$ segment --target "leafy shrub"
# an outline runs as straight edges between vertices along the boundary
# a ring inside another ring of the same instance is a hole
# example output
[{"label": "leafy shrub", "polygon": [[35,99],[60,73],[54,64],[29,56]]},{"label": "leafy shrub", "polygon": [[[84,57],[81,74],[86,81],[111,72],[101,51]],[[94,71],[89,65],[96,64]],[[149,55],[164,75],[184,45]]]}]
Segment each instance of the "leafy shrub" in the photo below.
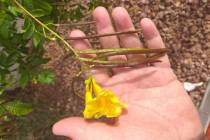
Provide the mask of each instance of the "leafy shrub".
[{"label": "leafy shrub", "polygon": [[[25,87],[29,81],[44,83],[45,84],[52,83],[55,76],[51,71],[42,69],[40,65],[48,62],[49,59],[43,58],[44,49],[43,48],[43,44],[51,38],[47,38],[44,29],[39,25],[32,19],[25,15],[22,9],[18,8],[15,4],[13,0],[0,0],[0,95],[5,93],[6,89],[14,89],[17,87]],[[5,103],[3,102],[7,99],[0,98],[0,138],[7,133],[8,129],[1,129],[7,122],[5,119],[12,115],[19,116],[26,115],[32,111],[32,107],[31,104],[24,103],[18,100],[14,100],[8,101]],[[53,7],[48,0],[18,0],[21,4],[33,14],[33,16],[43,21],[46,25],[50,25],[53,21],[52,15]]]},{"label": "leafy shrub", "polygon": [[[35,83],[39,82],[45,84],[50,84],[54,82],[55,76],[50,70],[43,69],[39,66],[46,63],[50,60],[43,57],[44,51],[43,47],[44,43],[51,40],[55,40],[54,36],[47,32],[44,27],[35,21],[34,18],[40,20],[46,26],[50,28],[55,27],[53,23],[57,20],[58,16],[61,16],[64,21],[66,17],[72,20],[78,20],[84,16],[83,13],[84,8],[82,5],[78,4],[68,12],[67,12],[62,15],[55,14],[56,9],[56,5],[52,4],[52,0],[0,0],[0,140],[5,134],[9,133],[10,128],[5,129],[5,125],[13,126],[11,122],[11,116],[21,116],[26,115],[32,111],[32,104],[24,103],[16,99],[12,100],[7,100],[4,95],[8,89],[14,89],[17,87],[25,87],[30,81]],[[107,7],[109,5],[97,0],[90,0],[88,6],[88,10],[92,10],[98,6],[103,6]],[[24,10],[16,5],[15,2],[16,1],[21,4],[24,8],[28,10],[32,16],[30,17],[26,14]]]},{"label": "leafy shrub", "polygon": [[[43,28],[37,24],[31,19],[24,14],[22,10],[15,5],[12,0],[1,0],[0,19],[0,82],[1,86],[0,87],[1,93],[6,89],[16,86],[16,87],[20,86],[25,87],[29,81],[40,79],[37,81],[42,82],[39,77],[43,70],[39,66],[48,62],[48,59],[42,57],[44,52],[43,45],[46,40]],[[47,24],[51,23],[52,19],[51,15],[53,7],[47,2],[49,0],[21,0],[22,5],[28,9],[30,9],[30,11],[35,17],[43,20]],[[42,78],[41,80],[46,81]]]}]

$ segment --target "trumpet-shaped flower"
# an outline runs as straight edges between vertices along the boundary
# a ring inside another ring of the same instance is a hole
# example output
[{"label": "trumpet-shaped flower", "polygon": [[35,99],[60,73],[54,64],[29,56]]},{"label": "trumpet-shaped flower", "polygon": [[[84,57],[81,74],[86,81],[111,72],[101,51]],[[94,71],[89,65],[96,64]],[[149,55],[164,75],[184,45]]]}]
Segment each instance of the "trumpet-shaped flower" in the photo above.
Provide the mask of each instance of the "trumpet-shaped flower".
[{"label": "trumpet-shaped flower", "polygon": [[84,114],[84,118],[89,119],[93,118],[97,119],[103,116],[107,117],[108,118],[118,117],[122,112],[123,109],[127,107],[127,105],[120,101],[118,98],[112,91],[108,90],[104,90],[98,85],[93,77],[91,77],[87,80],[85,80],[86,89],[85,106],[86,104],[85,109],[83,113]]}]

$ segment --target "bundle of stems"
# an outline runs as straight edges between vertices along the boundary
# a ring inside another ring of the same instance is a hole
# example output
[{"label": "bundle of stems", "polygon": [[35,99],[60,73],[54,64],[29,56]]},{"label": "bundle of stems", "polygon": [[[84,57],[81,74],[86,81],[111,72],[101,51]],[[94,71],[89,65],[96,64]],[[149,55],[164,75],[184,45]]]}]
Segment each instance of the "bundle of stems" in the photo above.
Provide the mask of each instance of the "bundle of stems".
[{"label": "bundle of stems", "polygon": [[[88,64],[92,64],[95,67],[132,67],[137,65],[151,63],[160,62],[159,58],[165,55],[168,51],[168,49],[164,48],[160,49],[156,49],[138,48],[115,48],[113,49],[109,49],[87,50],[77,51],[77,53],[81,55],[88,54],[96,54],[96,57],[91,58],[87,57],[80,57],[79,59],[84,62]],[[111,61],[107,59],[107,57],[119,55],[127,55],[130,54],[140,54],[145,57],[141,57],[138,59],[120,60],[114,60],[116,61],[111,60]]]},{"label": "bundle of stems", "polygon": [[[65,40],[80,40],[84,39],[97,38],[109,36],[127,34],[131,34],[141,32],[141,29],[140,29],[129,31],[118,32],[105,34],[101,34],[84,37],[77,37],[65,38],[61,36],[35,17],[26,9],[16,0],[14,0],[14,3],[25,12],[25,15],[27,15],[37,22],[39,24],[52,35],[54,36],[64,44],[64,49],[69,53],[73,53],[74,57],[83,65],[85,65],[97,67],[130,67],[135,66],[140,64],[144,64],[160,62],[159,58],[165,55],[168,51],[168,49],[164,48],[155,49],[145,48],[123,48],[103,49],[82,50],[80,51],[76,50]],[[133,54],[141,54],[148,57],[142,57],[138,59],[133,59],[125,61],[123,60],[113,61],[107,60],[107,57],[119,55],[130,55]],[[84,54],[95,54],[96,57],[92,58],[88,57],[84,57],[83,58]]]}]

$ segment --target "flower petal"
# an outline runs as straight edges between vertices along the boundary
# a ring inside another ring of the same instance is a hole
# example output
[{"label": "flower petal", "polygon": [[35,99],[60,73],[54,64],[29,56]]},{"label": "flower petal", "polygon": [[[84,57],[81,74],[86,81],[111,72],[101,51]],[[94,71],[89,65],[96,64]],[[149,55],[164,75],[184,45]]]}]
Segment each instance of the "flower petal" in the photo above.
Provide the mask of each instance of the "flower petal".
[{"label": "flower petal", "polygon": [[[90,77],[89,79],[85,81],[86,87],[86,95],[85,102],[86,104],[84,112],[83,111],[84,118],[88,119],[93,118],[97,119],[103,116],[110,118],[117,117],[121,114],[123,109],[127,107],[128,106],[119,100],[119,99],[112,91],[108,90],[104,90],[98,85],[93,77]],[[93,93],[94,91],[95,97],[93,97]]]}]

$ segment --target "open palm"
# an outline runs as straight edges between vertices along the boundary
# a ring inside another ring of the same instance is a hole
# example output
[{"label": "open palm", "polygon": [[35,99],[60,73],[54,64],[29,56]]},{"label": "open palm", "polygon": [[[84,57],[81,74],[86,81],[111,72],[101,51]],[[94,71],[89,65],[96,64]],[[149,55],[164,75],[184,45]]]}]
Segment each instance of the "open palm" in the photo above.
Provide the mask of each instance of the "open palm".
[{"label": "open palm", "polygon": [[[160,59],[162,62],[149,66],[142,65],[137,68],[117,68],[113,69],[114,74],[111,78],[107,73],[106,69],[99,69],[92,71],[97,82],[105,88],[110,89],[118,95],[122,101],[128,104],[128,108],[118,119],[117,123],[114,125],[110,125],[100,122],[88,122],[83,119],[78,117],[68,118],[60,121],[54,125],[53,130],[54,134],[70,137],[74,140],[136,140],[154,140],[195,140],[203,138],[203,130],[196,110],[187,94],[183,88],[182,84],[178,81],[171,68],[167,55]],[[143,47],[141,42],[136,34],[130,34],[128,35],[122,35],[118,38],[113,36],[100,38],[101,46],[105,48],[128,47]],[[143,30],[144,37],[149,48],[163,48],[164,45],[160,36],[153,22],[149,19],[144,18],[140,23]],[[103,7],[99,7],[94,11],[93,16],[96,21],[97,30],[99,34],[114,32],[114,30],[108,12]],[[115,26],[117,31],[135,30],[131,21],[130,17],[125,9],[120,7],[118,7],[113,10],[112,15]],[[87,40],[78,40],[73,42],[73,46],[78,49],[87,49],[91,47],[90,44]],[[109,58],[110,60],[128,59],[132,57],[145,57],[141,55],[133,55],[125,56],[116,56]],[[73,37],[84,36],[84,33],[78,30],[75,30],[69,35]]]}]

